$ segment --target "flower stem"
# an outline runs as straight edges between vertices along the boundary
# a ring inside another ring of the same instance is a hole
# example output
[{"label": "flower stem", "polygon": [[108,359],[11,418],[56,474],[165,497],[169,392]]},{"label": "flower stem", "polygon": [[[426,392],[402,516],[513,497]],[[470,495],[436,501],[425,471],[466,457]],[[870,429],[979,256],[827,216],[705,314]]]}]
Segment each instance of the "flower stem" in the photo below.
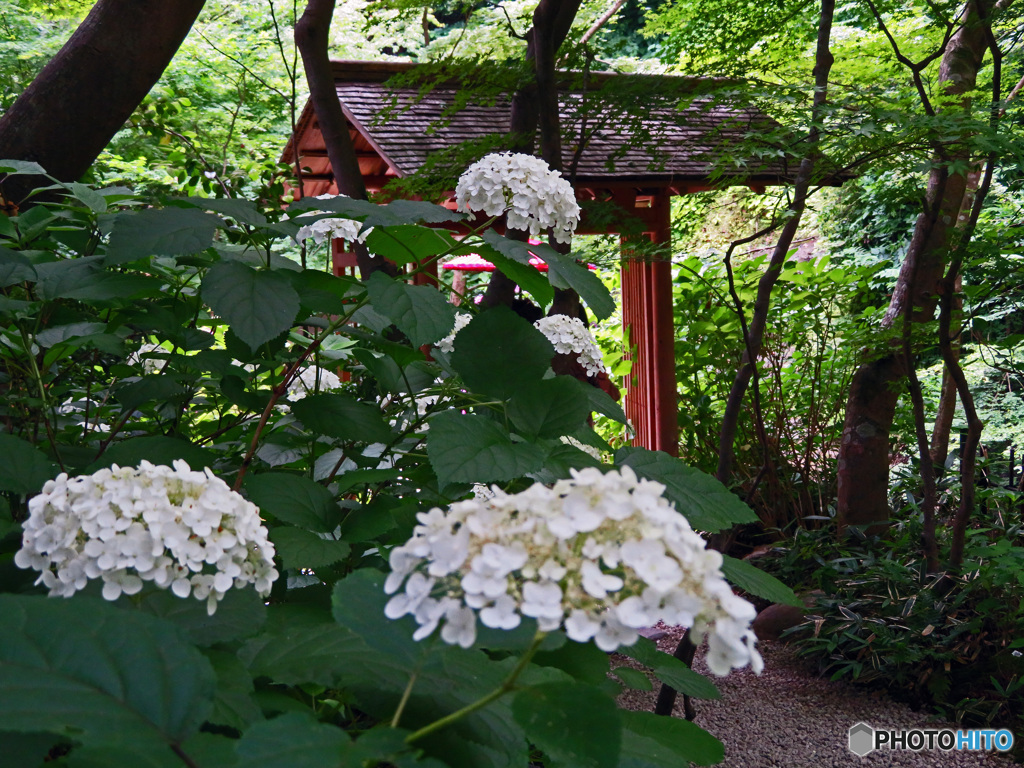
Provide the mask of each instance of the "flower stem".
[{"label": "flower stem", "polygon": [[515,667],[501,685],[481,698],[452,713],[425,726],[407,736],[404,742],[411,743],[442,729],[474,712],[483,708],[514,689],[516,681],[532,659],[546,636],[545,632],[538,631],[535,636],[531,645],[524,653]]}]

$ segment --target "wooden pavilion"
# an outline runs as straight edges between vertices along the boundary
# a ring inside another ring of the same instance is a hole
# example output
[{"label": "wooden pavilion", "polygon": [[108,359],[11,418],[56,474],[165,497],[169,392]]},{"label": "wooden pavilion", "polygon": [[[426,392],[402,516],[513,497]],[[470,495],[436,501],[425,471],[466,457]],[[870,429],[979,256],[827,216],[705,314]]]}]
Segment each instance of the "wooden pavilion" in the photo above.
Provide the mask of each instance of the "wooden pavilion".
[{"label": "wooden pavilion", "polygon": [[[560,91],[565,168],[576,167],[572,179],[579,200],[613,202],[619,215],[610,223],[590,224],[584,216],[577,234],[608,234],[639,231],[668,254],[671,243],[670,197],[739,183],[756,189],[791,182],[797,167],[787,167],[784,154],[765,145],[769,159],[731,157],[734,169],[711,176],[714,160],[752,135],[765,134],[775,125],[761,112],[693,95],[703,81],[680,77],[590,74],[586,88]],[[426,161],[463,144],[481,146],[491,137],[507,133],[511,108],[508,96],[462,105],[458,83],[447,83],[422,94],[414,83],[386,81],[417,66],[412,63],[333,61],[335,83],[368,191],[378,191],[391,180],[408,177],[423,168]],[[622,315],[634,353],[632,372],[626,387],[625,409],[640,446],[677,454],[678,440],[671,271],[669,258],[637,258],[631,254],[630,239],[622,238]],[[294,164],[297,151],[306,196],[337,192],[323,140],[311,104],[307,104],[281,161]],[[346,255],[335,249],[335,270],[347,265]],[[623,108],[622,92],[631,93],[635,109]],[[609,94],[614,87],[619,93],[614,102]]]}]

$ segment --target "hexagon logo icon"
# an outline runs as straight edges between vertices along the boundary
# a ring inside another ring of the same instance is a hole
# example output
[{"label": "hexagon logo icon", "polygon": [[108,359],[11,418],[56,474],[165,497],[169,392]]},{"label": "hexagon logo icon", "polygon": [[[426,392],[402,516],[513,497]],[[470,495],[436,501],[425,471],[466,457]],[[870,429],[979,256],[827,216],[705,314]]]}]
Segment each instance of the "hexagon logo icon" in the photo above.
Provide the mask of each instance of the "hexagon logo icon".
[{"label": "hexagon logo icon", "polygon": [[848,736],[848,742],[850,751],[859,756],[864,756],[873,751],[873,740],[874,729],[866,723],[859,722],[849,729]]}]

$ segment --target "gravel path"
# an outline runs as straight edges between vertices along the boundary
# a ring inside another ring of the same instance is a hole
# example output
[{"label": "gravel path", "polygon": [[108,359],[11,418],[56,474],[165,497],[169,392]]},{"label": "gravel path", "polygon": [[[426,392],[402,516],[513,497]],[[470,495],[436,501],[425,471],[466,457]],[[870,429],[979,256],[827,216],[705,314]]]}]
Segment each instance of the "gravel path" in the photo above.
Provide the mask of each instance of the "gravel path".
[{"label": "gravel path", "polygon": [[[933,750],[911,751],[874,751],[861,758],[848,750],[848,729],[861,720],[876,728],[957,728],[930,720],[926,714],[917,712],[882,695],[858,687],[817,677],[809,664],[783,643],[758,643],[766,664],[761,677],[745,669],[714,680],[723,697],[716,701],[694,701],[697,711],[696,723],[720,739],[725,746],[724,768],[825,768],[855,766],[939,766],[1013,768],[1013,761],[986,753]],[[625,691],[619,703],[632,710],[653,711],[658,687],[653,692]],[[668,635],[657,642],[661,650],[672,653],[680,633],[669,628]],[[699,653],[693,669],[708,674]],[[636,664],[627,658],[616,656],[612,664]],[[682,718],[682,697],[678,698],[674,715]]]}]

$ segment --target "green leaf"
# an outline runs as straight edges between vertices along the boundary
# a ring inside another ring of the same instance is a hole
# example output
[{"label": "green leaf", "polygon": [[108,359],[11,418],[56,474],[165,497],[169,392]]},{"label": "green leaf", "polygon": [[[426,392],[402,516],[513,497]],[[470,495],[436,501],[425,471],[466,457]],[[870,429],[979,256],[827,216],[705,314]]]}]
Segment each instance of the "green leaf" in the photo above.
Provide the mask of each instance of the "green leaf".
[{"label": "green leaf", "polygon": [[731,583],[743,591],[775,603],[780,603],[793,606],[802,607],[803,603],[795,594],[792,589],[771,575],[759,569],[751,563],[728,556],[723,556],[722,572]]},{"label": "green leaf", "polygon": [[173,208],[151,209],[119,215],[114,222],[104,262],[107,266],[134,261],[151,256],[180,256],[198,253],[211,245],[215,231],[224,222],[217,216],[196,209]]},{"label": "green leaf", "polygon": [[42,729],[74,738],[87,744],[124,743],[146,744],[161,749],[165,743],[180,743],[196,732],[210,710],[215,684],[210,664],[173,625],[142,613],[120,610],[97,600],[78,596],[73,600],[54,600],[43,597],[0,595],[0,722],[9,730],[36,732]]},{"label": "green leaf", "polygon": [[346,557],[349,553],[349,545],[343,541],[323,538],[312,532],[292,527],[278,527],[271,530],[270,537],[285,567],[294,569],[307,568],[316,568],[331,565]]},{"label": "green leaf", "polygon": [[300,308],[299,297],[286,275],[279,272],[257,271],[237,262],[219,262],[208,271],[202,282],[202,297],[217,314],[229,323],[235,334],[253,350],[290,329]]},{"label": "green leaf", "polygon": [[0,246],[0,289],[17,283],[36,280],[36,272],[29,259],[23,254]]},{"label": "green leaf", "polygon": [[217,455],[206,449],[183,440],[164,436],[142,436],[128,439],[111,444],[96,461],[89,466],[87,471],[91,472],[116,464],[120,466],[137,466],[143,458],[156,465],[172,466],[175,460],[185,460],[191,469],[198,470],[214,466]]},{"label": "green leaf", "polygon": [[238,757],[237,768],[342,768],[353,764],[346,757],[353,751],[353,746],[346,732],[339,727],[320,723],[311,716],[297,713],[289,713],[268,721],[257,722],[244,732],[236,747]]},{"label": "green leaf", "polygon": [[125,385],[116,390],[115,397],[127,411],[135,410],[145,403],[155,402],[162,403],[185,394],[185,388],[171,377],[157,374],[143,377],[139,380]]},{"label": "green leaf", "polygon": [[211,664],[217,678],[217,690],[209,720],[213,724],[225,726],[241,731],[252,723],[263,719],[263,715],[253,696],[254,688],[252,677],[246,668],[235,654],[222,651],[207,651],[206,655]]},{"label": "green leaf", "polygon": [[107,201],[105,197],[85,184],[77,183],[68,183],[66,187],[73,195],[76,198],[88,207],[93,213],[103,213],[107,211]]},{"label": "green leaf", "polygon": [[[195,645],[206,647],[247,638],[258,632],[266,620],[267,608],[262,598],[250,587],[229,590],[218,603],[216,612],[210,616],[205,602],[192,598],[183,599],[166,590],[146,587],[138,604],[141,610],[171,622],[184,631]],[[117,603],[131,610],[135,610],[136,599],[122,596]]]},{"label": "green leaf", "polygon": [[653,642],[641,637],[634,645],[620,649],[620,653],[650,668],[659,680],[685,695],[702,699],[719,699],[721,694],[709,679],[694,671],[684,662],[669,654],[659,651]]},{"label": "green leaf", "polygon": [[417,222],[422,222],[427,224],[457,222],[465,219],[466,215],[433,203],[422,201],[415,201],[400,199],[379,207],[377,211],[373,213],[365,220],[370,225],[379,224]]},{"label": "green leaf", "polygon": [[307,478],[296,475],[277,472],[249,475],[244,485],[247,495],[266,515],[310,531],[323,532],[333,531],[339,523],[340,511],[330,491]]},{"label": "green leaf", "polygon": [[554,290],[548,278],[530,262],[532,255],[528,248],[510,247],[501,250],[496,246],[503,245],[506,239],[489,229],[482,235],[485,245],[481,247],[467,247],[459,252],[476,253],[492,262],[496,267],[533,296],[541,306],[545,306],[553,300]]},{"label": "green leaf", "polygon": [[166,284],[164,280],[149,276],[103,272],[90,277],[83,285],[72,285],[59,291],[57,297],[75,299],[83,301],[105,301],[121,298],[135,298],[158,295]]},{"label": "green leaf", "polygon": [[528,264],[531,257],[535,255],[545,261],[549,268],[549,282],[556,288],[570,288],[576,291],[599,319],[604,320],[615,311],[615,303],[609,291],[599,278],[584,265],[579,264],[573,256],[561,254],[552,247],[542,244],[529,244],[499,236],[493,233],[484,233],[483,240],[503,255],[521,264]]},{"label": "green leaf", "polygon": [[0,741],[2,745],[5,764],[15,768],[38,768],[44,764],[44,759],[61,738],[51,733],[20,733],[0,731]]},{"label": "green leaf", "polygon": [[517,431],[532,438],[555,438],[571,434],[584,425],[589,414],[588,401],[580,397],[577,379],[565,376],[559,376],[552,379],[541,380],[527,385],[514,394],[508,405],[508,414]]},{"label": "green leaf", "polygon": [[246,199],[232,198],[212,198],[190,197],[184,200],[198,208],[220,213],[233,219],[238,222],[255,226],[261,226],[267,223],[266,218],[252,201]]},{"label": "green leaf", "polygon": [[12,435],[0,434],[0,455],[3,459],[0,463],[0,490],[23,495],[33,494],[41,489],[44,483],[57,474],[57,468],[43,453],[30,443]]},{"label": "green leaf", "polygon": [[617,768],[661,768],[691,764],[707,766],[721,762],[724,758],[724,747],[720,741],[690,721],[643,712],[621,711],[623,727],[621,753]]},{"label": "green leaf", "polygon": [[511,703],[514,721],[522,727],[530,741],[545,753],[550,760],[545,764],[556,768],[613,768],[617,767],[621,738],[621,724],[618,710],[614,701],[593,686],[572,682],[557,682],[533,686],[519,691]]},{"label": "green leaf", "polygon": [[42,166],[35,162],[31,161],[24,161],[8,159],[2,159],[0,162],[0,172],[15,175],[23,174],[28,175],[47,175]]},{"label": "green leaf", "polygon": [[497,424],[483,417],[446,410],[431,419],[427,440],[428,457],[442,485],[454,482],[484,483],[512,480],[539,469],[543,462],[543,451],[530,443],[513,443]]},{"label": "green leaf", "polygon": [[426,227],[415,225],[394,225],[385,227],[375,227],[365,241],[370,252],[400,265],[432,258],[458,247],[459,243],[449,233]]},{"label": "green leaf", "polygon": [[90,256],[36,264],[34,268],[37,276],[37,292],[40,298],[47,302],[63,296],[65,292],[97,284],[102,280],[100,269],[100,256]]},{"label": "green leaf", "polygon": [[653,686],[647,675],[640,671],[630,667],[620,666],[613,669],[613,674],[621,680],[624,685],[634,690],[647,691],[653,690]]},{"label": "green leaf", "polygon": [[391,438],[391,429],[385,421],[379,409],[374,405],[360,402],[344,395],[327,393],[310,395],[292,404],[292,411],[306,427],[315,433],[345,440],[371,443],[376,442],[388,442]]},{"label": "green leaf", "polygon": [[458,341],[451,359],[452,365],[474,391],[505,399],[512,397],[518,391],[543,378],[550,366],[555,349],[540,331],[506,307],[497,307],[477,315],[458,335]]},{"label": "green leaf", "polygon": [[578,390],[589,402],[590,409],[623,424],[627,422],[626,416],[621,406],[605,391],[599,388],[583,382],[579,382]]},{"label": "green leaf", "polygon": [[615,455],[616,465],[631,467],[638,476],[659,482],[666,486],[665,496],[674,504],[677,511],[684,515],[694,529],[712,533],[739,524],[757,522],[758,518],[752,510],[715,478],[687,465],[679,459],[663,452],[631,447],[618,449]]},{"label": "green leaf", "polygon": [[436,288],[428,286],[415,286],[389,277],[382,272],[375,272],[367,282],[368,295],[374,310],[388,318],[407,336],[415,348],[439,340],[451,332],[455,321],[455,309]]}]

